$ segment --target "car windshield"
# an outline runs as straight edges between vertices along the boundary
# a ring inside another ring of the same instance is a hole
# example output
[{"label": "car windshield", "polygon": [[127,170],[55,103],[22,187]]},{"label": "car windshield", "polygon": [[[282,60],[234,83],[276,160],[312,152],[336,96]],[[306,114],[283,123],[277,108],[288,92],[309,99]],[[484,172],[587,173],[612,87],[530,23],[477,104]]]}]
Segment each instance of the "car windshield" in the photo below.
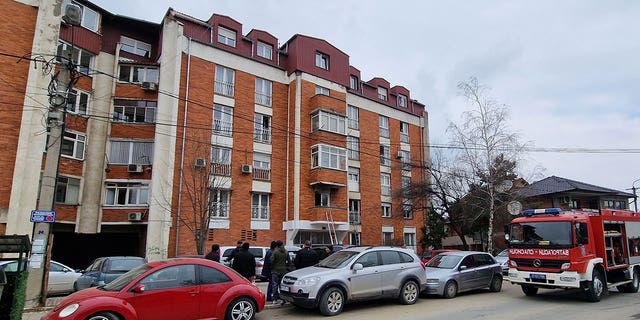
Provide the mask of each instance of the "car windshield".
[{"label": "car windshield", "polygon": [[319,267],[335,269],[338,268],[342,268],[349,264],[349,263],[359,252],[345,250],[341,250],[327,257],[319,262],[316,266]]},{"label": "car windshield", "polygon": [[140,275],[152,268],[147,264],[143,264],[123,274],[111,282],[101,287],[103,290],[110,291],[119,291],[123,288],[134,279]]},{"label": "car windshield", "polygon": [[508,257],[508,250],[504,250],[500,252],[497,256],[498,257]]},{"label": "car windshield", "polygon": [[461,259],[463,257],[455,255],[439,254],[431,259],[426,265],[427,267],[438,268],[449,269],[453,269],[458,263]]},{"label": "car windshield", "polygon": [[509,242],[510,246],[520,248],[527,247],[553,247],[557,248],[562,247],[572,247],[572,235],[573,235],[570,222],[528,222],[526,223],[515,223],[511,225]]},{"label": "car windshield", "polygon": [[114,272],[125,272],[130,270],[138,266],[143,263],[143,259],[113,259],[109,261],[110,265],[109,269]]}]

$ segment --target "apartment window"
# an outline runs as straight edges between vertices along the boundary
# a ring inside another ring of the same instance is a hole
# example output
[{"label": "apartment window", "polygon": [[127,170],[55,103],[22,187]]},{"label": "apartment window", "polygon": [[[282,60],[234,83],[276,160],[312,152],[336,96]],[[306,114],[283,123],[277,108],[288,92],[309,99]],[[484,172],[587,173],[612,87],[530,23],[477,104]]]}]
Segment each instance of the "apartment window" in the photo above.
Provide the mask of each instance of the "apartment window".
[{"label": "apartment window", "polygon": [[359,178],[360,172],[359,168],[353,167],[349,167],[348,170],[348,190],[351,191],[355,192],[359,192]]},{"label": "apartment window", "polygon": [[257,46],[257,55],[264,58],[271,60],[272,60],[273,47],[271,45],[258,41]]},{"label": "apartment window", "polygon": [[387,100],[387,89],[382,87],[378,87],[377,92],[378,90],[378,98],[385,101]]},{"label": "apartment window", "polygon": [[270,107],[272,104],[272,82],[268,80],[260,78],[256,78],[256,84],[255,103],[261,105]]},{"label": "apartment window", "polygon": [[218,42],[221,43],[225,44],[229,46],[234,47],[236,46],[236,32],[230,29],[224,28],[226,27],[219,26],[218,29]]},{"label": "apartment window", "polygon": [[619,201],[619,200],[615,202],[615,208],[617,209],[621,209],[623,210],[627,208],[627,204],[626,201]]},{"label": "apartment window", "polygon": [[400,152],[399,150],[399,155],[401,155],[402,170],[411,170],[412,168],[411,163],[411,159],[410,152],[405,150],[401,150]]},{"label": "apartment window", "polygon": [[385,116],[379,116],[379,133],[381,137],[389,138],[389,118]]},{"label": "apartment window", "polygon": [[211,190],[210,195],[210,200],[212,204],[210,208],[210,218],[229,218],[229,202],[230,194],[228,189],[214,189],[216,190]]},{"label": "apartment window", "polygon": [[233,127],[233,108],[227,106],[219,105],[214,105],[213,112],[214,114],[213,133],[216,134],[231,136]]},{"label": "apartment window", "polygon": [[329,207],[330,205],[330,195],[329,191],[325,190],[317,190],[319,191],[315,191],[315,206],[318,207]]},{"label": "apartment window", "polygon": [[329,56],[325,54],[318,52],[316,52],[316,66],[323,69],[328,70],[329,68]]},{"label": "apartment window", "polygon": [[403,107],[406,108],[407,106],[407,97],[403,95],[398,95],[397,98],[397,104],[399,107]]},{"label": "apartment window", "polygon": [[407,247],[414,247],[417,245],[416,238],[416,233],[406,232],[404,234],[404,245]]},{"label": "apartment window", "polygon": [[148,205],[149,187],[148,183],[107,183],[106,187],[105,204],[107,206],[125,206]]},{"label": "apartment window", "polygon": [[89,108],[90,97],[89,93],[80,90],[72,89],[69,94],[67,98],[67,106],[66,111],[70,113],[81,115],[87,115]]},{"label": "apartment window", "polygon": [[401,181],[402,185],[402,191],[404,196],[406,197],[410,196],[411,192],[412,185],[411,181],[411,177],[403,176]]},{"label": "apartment window", "polygon": [[353,245],[359,246],[361,242],[361,233],[357,232],[351,232],[350,235],[350,244]]},{"label": "apartment window", "polygon": [[382,235],[383,245],[393,245],[393,232],[382,232]]},{"label": "apartment window", "polygon": [[218,65],[217,64],[215,71],[215,79],[214,92],[226,96],[233,97],[234,93],[234,82],[235,70]]},{"label": "apartment window", "polygon": [[322,130],[340,134],[346,134],[346,128],[345,126],[346,118],[342,115],[321,110],[314,114],[313,114],[311,119],[312,121],[311,125],[312,131]]},{"label": "apartment window", "polygon": [[271,157],[269,154],[261,153],[254,153],[253,158],[253,177],[255,180],[270,181],[271,179],[270,172],[271,174],[270,167]]},{"label": "apartment window", "polygon": [[217,164],[230,164],[231,162],[231,149],[222,147],[221,147],[216,146],[212,147],[212,163]]},{"label": "apartment window", "polygon": [[322,167],[325,168],[341,170],[346,171],[346,149],[328,145],[320,144],[311,147],[311,156],[312,168]]},{"label": "apartment window", "polygon": [[381,204],[381,216],[384,218],[390,218],[391,216],[391,212],[392,206],[391,208],[391,203],[387,203],[385,202]]},{"label": "apartment window", "polygon": [[330,90],[328,88],[317,85],[316,84],[315,90],[315,94],[325,95],[329,96],[330,94]]},{"label": "apartment window", "polygon": [[604,200],[603,203],[604,201],[603,205],[604,203],[604,208],[609,209],[614,209],[615,207],[614,201],[612,200]]},{"label": "apartment window", "polygon": [[357,77],[352,75],[350,77],[350,89],[355,90],[359,89],[358,88],[358,82],[359,82]]},{"label": "apartment window", "polygon": [[120,65],[119,69],[119,73],[118,80],[122,82],[137,83],[147,82],[158,83],[158,68],[154,66],[146,66],[124,65]]},{"label": "apartment window", "polygon": [[58,176],[55,188],[55,202],[58,204],[77,205],[79,202],[80,179],[72,178],[68,177]]},{"label": "apartment window", "polygon": [[252,220],[269,220],[269,194],[263,193],[252,193]]},{"label": "apartment window", "polygon": [[59,41],[58,43],[56,60],[60,62],[66,62],[68,57],[68,51],[71,51],[71,58],[77,66],[77,71],[83,74],[89,75],[92,68],[93,59],[95,55],[87,51],[71,45],[63,41]]},{"label": "apartment window", "polygon": [[121,50],[127,52],[141,56],[146,57],[150,57],[151,48],[151,44],[131,38],[125,36],[121,36],[120,41],[121,46]]},{"label": "apartment window", "polygon": [[61,146],[61,155],[69,157],[80,160],[84,160],[84,153],[86,140],[86,136],[81,134],[70,132],[65,131],[63,134],[63,138]]},{"label": "apartment window", "polygon": [[360,207],[361,205],[360,200],[353,199],[349,199],[349,223],[354,224],[360,224],[361,222]]},{"label": "apartment window", "polygon": [[357,129],[359,128],[358,119],[359,117],[358,112],[358,108],[354,106],[350,105],[349,104],[347,110],[348,126],[349,128],[358,130]]},{"label": "apartment window", "polygon": [[135,100],[114,99],[114,104],[113,121],[116,122],[141,123],[154,123],[156,111],[157,101]]},{"label": "apartment window", "polygon": [[413,219],[413,206],[410,204],[403,204],[402,206],[403,214],[403,218],[406,219]]},{"label": "apartment window", "polygon": [[381,195],[386,196],[390,196],[391,194],[391,178],[390,174],[385,173],[381,173]]},{"label": "apartment window", "polygon": [[254,141],[258,142],[267,143],[271,143],[271,116],[255,113],[254,130]]},{"label": "apartment window", "polygon": [[409,143],[409,124],[404,122],[400,122],[400,141],[402,142]]},{"label": "apartment window", "polygon": [[153,162],[153,142],[123,141],[110,141],[109,159],[109,164],[134,164],[151,165]]},{"label": "apartment window", "polygon": [[347,136],[347,142],[348,158],[352,160],[359,160],[359,138],[351,136]]},{"label": "apartment window", "polygon": [[64,0],[63,4],[63,8],[67,8],[65,6],[71,3],[78,5],[82,10],[82,14],[81,21],[80,25],[85,28],[97,33],[99,30],[100,15],[95,11],[75,1]]},{"label": "apartment window", "polygon": [[390,147],[387,145],[380,145],[380,164],[384,166],[389,166],[391,165],[390,154]]}]

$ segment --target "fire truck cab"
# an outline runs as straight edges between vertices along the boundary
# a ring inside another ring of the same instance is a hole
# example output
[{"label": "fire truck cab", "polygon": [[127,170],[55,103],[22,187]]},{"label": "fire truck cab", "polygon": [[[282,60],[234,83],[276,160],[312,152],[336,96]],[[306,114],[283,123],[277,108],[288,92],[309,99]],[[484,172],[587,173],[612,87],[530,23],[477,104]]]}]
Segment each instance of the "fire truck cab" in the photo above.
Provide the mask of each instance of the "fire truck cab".
[{"label": "fire truck cab", "polygon": [[558,208],[525,210],[522,217],[515,218],[508,226],[505,235],[509,249],[509,269],[508,278],[511,283],[520,285],[523,292],[528,296],[536,295],[539,288],[580,288],[588,301],[596,302],[612,288],[616,288],[621,292],[637,292],[640,286],[640,213],[624,210],[601,209],[597,210],[587,209],[564,211]]}]

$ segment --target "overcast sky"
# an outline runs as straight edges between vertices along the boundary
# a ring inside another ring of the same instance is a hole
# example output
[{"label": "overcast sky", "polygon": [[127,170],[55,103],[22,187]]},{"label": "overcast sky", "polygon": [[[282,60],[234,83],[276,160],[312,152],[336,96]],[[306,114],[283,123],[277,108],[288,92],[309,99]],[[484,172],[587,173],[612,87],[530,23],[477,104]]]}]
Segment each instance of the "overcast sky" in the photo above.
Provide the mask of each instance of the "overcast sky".
[{"label": "overcast sky", "polygon": [[[543,168],[542,177],[554,175],[628,192],[635,180],[640,178],[640,1],[539,1],[402,1],[341,1],[259,0],[93,0],[96,4],[113,13],[159,23],[169,7],[202,20],[208,20],[213,13],[227,15],[242,23],[244,35],[254,28],[268,31],[283,43],[297,33],[324,39],[349,55],[351,65],[361,70],[363,80],[380,77],[410,90],[411,97],[428,106],[431,144],[448,144],[446,128],[451,121],[460,122],[461,113],[470,108],[458,95],[457,84],[473,76],[490,89],[486,94],[500,103],[508,105],[510,111],[509,130],[521,134],[521,142],[529,142],[536,148],[566,149],[566,152],[530,152],[520,174],[531,180],[535,167]],[[569,152],[587,148],[587,153]],[[640,188],[640,180],[634,185]]]}]

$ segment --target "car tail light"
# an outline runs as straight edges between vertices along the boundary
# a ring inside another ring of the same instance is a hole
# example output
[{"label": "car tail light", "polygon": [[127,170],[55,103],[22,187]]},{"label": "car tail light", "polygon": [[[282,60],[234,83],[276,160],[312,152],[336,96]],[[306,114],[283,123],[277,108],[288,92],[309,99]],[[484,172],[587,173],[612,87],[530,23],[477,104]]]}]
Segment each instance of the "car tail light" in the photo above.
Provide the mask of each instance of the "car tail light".
[{"label": "car tail light", "polygon": [[426,270],[426,263],[425,262],[421,260],[420,262],[421,264],[421,268],[422,266],[423,270]]},{"label": "car tail light", "polygon": [[263,263],[261,262],[256,262],[256,267],[263,267]]}]

